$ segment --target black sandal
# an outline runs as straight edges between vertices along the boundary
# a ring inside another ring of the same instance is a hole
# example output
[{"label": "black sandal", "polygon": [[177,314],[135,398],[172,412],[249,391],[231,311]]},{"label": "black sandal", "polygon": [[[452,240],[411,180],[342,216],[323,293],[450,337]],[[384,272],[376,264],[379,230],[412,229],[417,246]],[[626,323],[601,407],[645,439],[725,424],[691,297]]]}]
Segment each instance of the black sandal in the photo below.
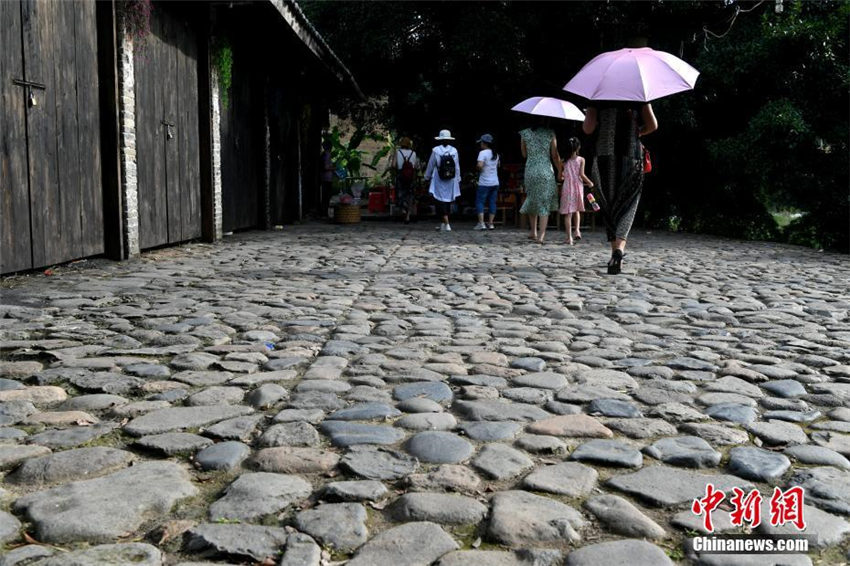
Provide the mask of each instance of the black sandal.
[{"label": "black sandal", "polygon": [[618,249],[616,249],[612,252],[612,256],[608,263],[607,273],[613,275],[620,274],[622,262],[624,255],[622,251]]}]

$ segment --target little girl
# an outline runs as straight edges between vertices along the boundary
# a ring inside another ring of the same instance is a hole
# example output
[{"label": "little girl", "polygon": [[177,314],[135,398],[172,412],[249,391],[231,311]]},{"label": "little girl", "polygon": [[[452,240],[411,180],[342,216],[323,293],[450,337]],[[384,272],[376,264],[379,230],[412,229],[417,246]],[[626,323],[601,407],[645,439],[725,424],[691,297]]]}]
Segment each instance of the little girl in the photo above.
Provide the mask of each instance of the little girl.
[{"label": "little girl", "polygon": [[[568,158],[563,161],[563,170],[562,175],[564,179],[560,202],[560,213],[565,215],[566,243],[573,245],[575,240],[581,240],[580,225],[580,212],[584,211],[584,196],[583,185],[593,188],[593,183],[585,174],[585,159],[579,156],[580,142],[575,136],[567,141],[567,148],[570,153]],[[575,232],[572,231],[572,223],[573,215],[575,215]]]}]

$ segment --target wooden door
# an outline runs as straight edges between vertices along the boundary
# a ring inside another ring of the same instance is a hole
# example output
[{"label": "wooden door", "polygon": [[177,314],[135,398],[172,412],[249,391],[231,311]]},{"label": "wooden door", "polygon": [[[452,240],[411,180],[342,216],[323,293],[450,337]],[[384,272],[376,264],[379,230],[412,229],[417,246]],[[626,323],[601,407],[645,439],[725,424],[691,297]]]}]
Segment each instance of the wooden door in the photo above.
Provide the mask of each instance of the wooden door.
[{"label": "wooden door", "polygon": [[227,103],[221,105],[221,166],[222,188],[222,223],[224,232],[264,226],[265,204],[261,199],[264,177],[264,146],[265,128],[263,112],[265,101],[263,80],[259,69],[255,68],[254,61],[258,58],[256,43],[251,36],[253,29],[245,14],[233,14],[231,24],[231,36],[233,57],[232,82]]},{"label": "wooden door", "polygon": [[96,16],[94,1],[56,2],[45,0],[0,1],[0,91],[2,97],[0,107],[0,233],[0,272],[4,273],[44,266],[102,253],[104,246],[100,143],[100,113],[98,93]]},{"label": "wooden door", "polygon": [[151,33],[134,55],[135,76],[139,227],[140,247],[147,248],[189,240],[201,236],[200,165],[198,79],[198,36],[190,18],[180,9],[157,2],[151,20]]}]

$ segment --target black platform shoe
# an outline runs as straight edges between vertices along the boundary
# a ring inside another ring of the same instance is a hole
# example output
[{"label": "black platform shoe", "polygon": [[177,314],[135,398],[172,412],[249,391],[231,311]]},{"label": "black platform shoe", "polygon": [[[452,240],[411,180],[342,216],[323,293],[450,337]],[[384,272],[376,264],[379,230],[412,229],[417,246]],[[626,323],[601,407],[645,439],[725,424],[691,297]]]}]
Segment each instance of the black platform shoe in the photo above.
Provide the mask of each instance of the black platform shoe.
[{"label": "black platform shoe", "polygon": [[607,273],[613,275],[620,274],[621,270],[622,262],[624,255],[622,251],[618,249],[616,249],[612,252],[612,256],[608,263],[607,269]]}]

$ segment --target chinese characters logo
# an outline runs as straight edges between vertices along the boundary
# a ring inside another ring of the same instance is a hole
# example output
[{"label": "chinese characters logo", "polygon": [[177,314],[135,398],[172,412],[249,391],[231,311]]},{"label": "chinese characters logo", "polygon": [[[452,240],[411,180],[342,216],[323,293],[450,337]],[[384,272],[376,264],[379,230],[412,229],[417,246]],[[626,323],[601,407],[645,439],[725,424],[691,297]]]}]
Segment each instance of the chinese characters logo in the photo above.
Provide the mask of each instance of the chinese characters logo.
[{"label": "chinese characters logo", "polygon": [[[804,493],[803,488],[795,486],[783,491],[779,487],[775,487],[769,502],[769,521],[772,526],[781,526],[787,523],[793,524],[800,531],[804,530],[806,525],[803,515]],[[734,508],[730,513],[732,526],[742,526],[748,523],[753,529],[762,523],[761,511],[762,496],[756,488],[748,493],[737,487],[732,490],[734,495],[728,500]],[[706,487],[705,496],[694,500],[691,509],[694,514],[703,516],[703,525],[705,530],[710,533],[714,532],[714,527],[711,515],[726,497],[723,492],[715,489],[714,485],[709,483]]]}]

